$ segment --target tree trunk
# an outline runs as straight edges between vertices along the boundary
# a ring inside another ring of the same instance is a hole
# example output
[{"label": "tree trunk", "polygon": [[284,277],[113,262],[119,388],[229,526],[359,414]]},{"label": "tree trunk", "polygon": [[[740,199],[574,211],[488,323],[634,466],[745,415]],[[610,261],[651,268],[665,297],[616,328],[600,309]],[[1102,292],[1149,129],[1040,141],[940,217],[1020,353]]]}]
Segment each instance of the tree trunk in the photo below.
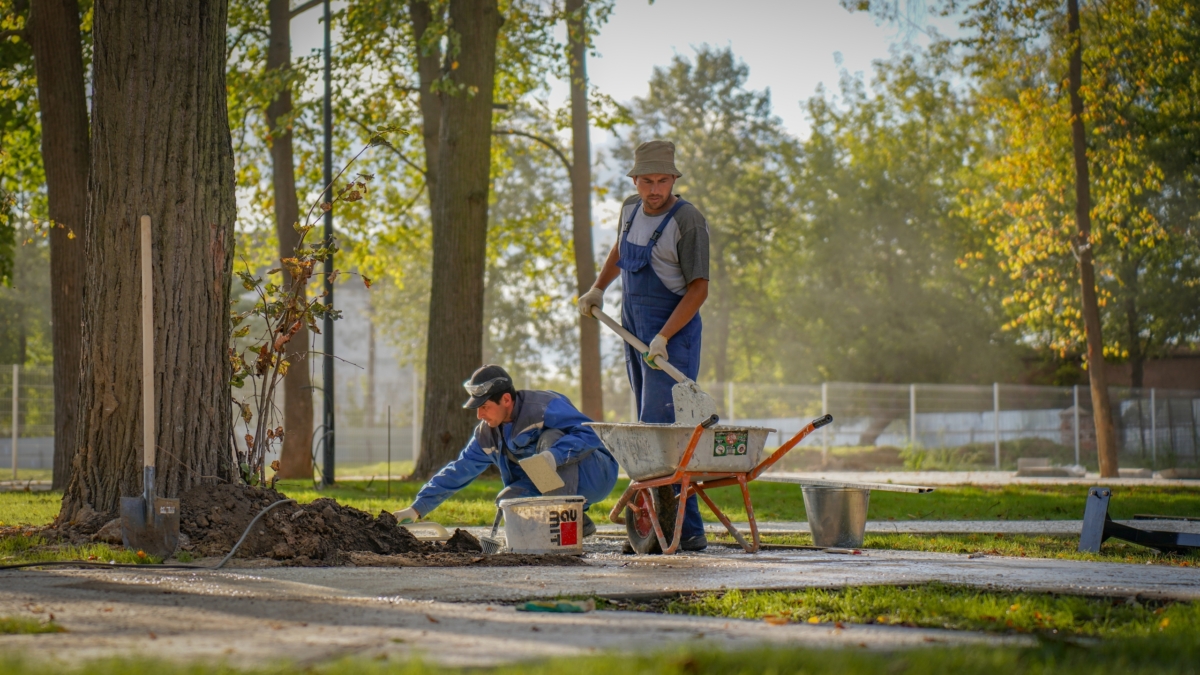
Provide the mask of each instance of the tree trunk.
[{"label": "tree trunk", "polygon": [[68,484],[76,444],[79,410],[82,296],[89,159],[89,134],[78,0],[38,0],[31,5],[28,32],[35,62],[42,133],[42,154],[46,177],[49,215],[53,225],[50,230],[52,340],[54,372],[55,436],[52,489],[61,490]]},{"label": "tree trunk", "polygon": [[1100,472],[1105,478],[1118,476],[1118,458],[1112,409],[1110,404],[1103,350],[1103,343],[1090,237],[1090,188],[1082,101],[1080,94],[1082,71],[1082,38],[1077,0],[1068,0],[1068,33],[1071,41],[1069,59],[1069,88],[1074,161],[1076,172],[1076,218],[1078,231],[1076,246],[1078,253],[1080,271],[1082,308],[1086,334],[1088,367]]},{"label": "tree trunk", "polygon": [[[279,478],[311,479],[313,475],[312,446],[314,411],[310,368],[312,363],[309,331],[303,330],[296,333],[287,345],[287,356],[290,366],[283,379],[285,435],[280,457]],[[266,113],[270,134],[270,143],[276,226],[280,258],[293,257],[301,238],[296,228],[299,216],[294,166],[292,122],[292,97],[290,81],[286,81],[277,98],[269,104]],[[270,34],[266,70],[290,70],[290,0],[269,0]],[[293,281],[283,265],[285,287],[290,287]],[[302,290],[299,300],[304,303],[305,295]]]},{"label": "tree trunk", "polygon": [[101,513],[116,513],[120,497],[140,494],[142,410],[138,217],[148,213],[152,222],[157,438],[157,493],[170,498],[202,482],[232,480],[229,339],[229,307],[235,212],[233,160],[225,94],[226,2],[182,1],[168,3],[102,2],[95,4],[92,164],[86,234],[87,271],[84,300],[82,389],[79,446],[59,519],[68,523],[91,509]]},{"label": "tree trunk", "polygon": [[[590,152],[586,59],[588,36],[587,13],[583,0],[566,0],[571,87],[572,136],[573,141],[571,181],[572,187],[573,238],[578,293],[581,295],[591,288],[596,278],[592,233]],[[582,412],[592,419],[600,421],[604,420],[599,321],[579,316],[580,378]]]},{"label": "tree trunk", "polygon": [[[411,0],[410,11],[417,48],[417,66],[419,81],[419,105],[422,114],[423,138],[426,153],[425,164],[425,178],[431,206],[436,203],[438,174],[437,167],[443,96],[440,92],[432,92],[431,85],[441,75],[442,59],[439,40],[430,40],[425,34],[435,20],[428,0]],[[438,227],[437,214],[431,213],[434,229]]]},{"label": "tree trunk", "polygon": [[475,417],[460,407],[465,396],[461,383],[482,361],[483,307],[493,95],[497,36],[502,20],[495,0],[450,0],[449,27],[458,34],[460,50],[455,59],[459,67],[450,71],[453,84],[463,90],[442,98],[440,131],[435,169],[437,187],[433,199],[433,253],[422,449],[414,474],[426,479],[452,459],[469,439]]}]

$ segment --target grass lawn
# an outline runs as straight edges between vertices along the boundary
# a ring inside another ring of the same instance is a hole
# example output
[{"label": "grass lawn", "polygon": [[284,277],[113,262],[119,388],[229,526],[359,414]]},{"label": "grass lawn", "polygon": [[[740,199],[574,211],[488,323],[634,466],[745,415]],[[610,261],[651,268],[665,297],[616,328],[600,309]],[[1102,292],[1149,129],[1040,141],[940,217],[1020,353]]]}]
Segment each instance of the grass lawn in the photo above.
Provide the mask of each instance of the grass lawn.
[{"label": "grass lawn", "polygon": [[1103,672],[1139,675],[1155,673],[1194,673],[1200,658],[1200,642],[1191,634],[1165,631],[1152,637],[1115,640],[1083,647],[1058,640],[1047,640],[1035,647],[1025,648],[972,646],[955,648],[929,647],[886,652],[845,649],[827,650],[777,647],[738,651],[717,651],[698,646],[650,654],[577,656],[515,664],[502,667],[461,669],[433,666],[394,657],[370,659],[364,656],[328,663],[295,667],[282,663],[265,668],[243,669],[212,663],[183,663],[131,658],[89,661],[67,669],[55,663],[21,661],[13,657],[0,657],[0,671],[13,675],[48,675],[67,672],[101,675],[278,675],[286,673],[309,673],[315,675],[543,675],[566,673],[573,675],[605,675],[616,672],[626,675],[735,675],[801,673],[816,675],[857,675],[869,673],[896,675],[969,672],[1086,675]]},{"label": "grass lawn", "polygon": [[[1186,567],[1200,566],[1200,555],[1163,554],[1151,549],[1111,538],[1103,544],[1099,553],[1081,553],[1077,551],[1079,540],[1077,536],[1028,535],[972,533],[968,534],[866,534],[863,549],[877,549],[1040,558],[1144,564],[1157,564]],[[767,544],[812,545],[811,534],[791,535],[762,535],[762,541]],[[723,533],[711,541],[734,543],[732,538]]]},{"label": "grass lawn", "polygon": [[864,586],[839,589],[808,589],[796,591],[733,591],[701,594],[629,607],[667,613],[745,619],[761,619],[771,623],[801,622],[810,624],[837,623],[876,624],[1007,633],[1035,633],[1046,637],[1141,638],[1168,633],[1182,637],[1200,638],[1200,605],[1189,602],[1159,602],[1035,593],[991,591],[935,583],[909,587],[885,586]]},{"label": "grass lawn", "polygon": [[[1018,486],[996,487],[941,487],[929,494],[873,492],[868,517],[873,520],[1026,520],[1081,519],[1087,488],[1083,486]],[[421,483],[392,480],[390,499],[387,495],[387,481],[340,482],[335,488],[317,491],[309,481],[281,481],[277,489],[304,503],[325,496],[372,513],[402,508],[412,502]],[[1139,486],[1115,488],[1109,512],[1116,519],[1129,518],[1138,513],[1200,517],[1200,488]],[[493,496],[502,488],[498,480],[477,480],[445,503],[429,517],[446,525],[490,525],[494,516]],[[0,526],[48,524],[58,512],[61,493],[41,492],[0,492]],[[796,485],[753,482],[750,487],[759,521],[802,521],[806,519],[800,488]],[[745,512],[736,486],[712,491],[713,500],[735,521],[745,521]],[[604,518],[628,482],[620,480],[610,497],[592,508],[593,517]],[[701,510],[710,521],[716,521],[702,503]]]}]

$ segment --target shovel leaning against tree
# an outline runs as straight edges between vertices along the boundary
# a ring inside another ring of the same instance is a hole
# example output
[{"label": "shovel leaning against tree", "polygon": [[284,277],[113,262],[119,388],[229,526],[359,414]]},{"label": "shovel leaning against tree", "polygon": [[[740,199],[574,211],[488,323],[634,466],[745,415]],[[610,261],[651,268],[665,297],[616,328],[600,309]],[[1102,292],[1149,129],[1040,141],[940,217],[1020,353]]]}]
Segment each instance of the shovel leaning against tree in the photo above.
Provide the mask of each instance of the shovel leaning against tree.
[{"label": "shovel leaning against tree", "polygon": [[123,542],[126,547],[165,559],[174,554],[179,538],[179,500],[156,497],[155,450],[155,411],[153,305],[151,227],[150,217],[143,215],[140,220],[141,286],[143,409],[143,489],[141,497],[121,497],[120,518]]},{"label": "shovel leaning against tree", "polygon": [[[672,365],[666,359],[656,358],[654,364],[676,380],[677,384],[672,387],[672,397],[675,410],[675,423],[688,426],[694,426],[707,420],[718,412],[715,401],[693,381]],[[592,316],[599,320],[620,336],[640,353],[644,355],[649,353],[649,347],[612,318],[595,306],[591,308]]]}]

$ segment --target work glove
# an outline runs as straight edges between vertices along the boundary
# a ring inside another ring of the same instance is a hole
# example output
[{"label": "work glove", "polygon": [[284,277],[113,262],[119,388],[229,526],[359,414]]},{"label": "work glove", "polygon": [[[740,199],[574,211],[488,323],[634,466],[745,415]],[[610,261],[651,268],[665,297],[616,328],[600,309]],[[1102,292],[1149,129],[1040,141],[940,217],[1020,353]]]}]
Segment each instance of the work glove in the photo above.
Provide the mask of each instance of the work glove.
[{"label": "work glove", "polygon": [[578,303],[578,309],[583,316],[588,317],[592,317],[592,308],[603,309],[603,298],[604,290],[597,287],[593,287],[579,298]]},{"label": "work glove", "polygon": [[422,516],[411,507],[409,507],[392,513],[400,524],[407,524],[416,523]]},{"label": "work glove", "polygon": [[665,361],[669,361],[667,354],[667,345],[668,339],[657,333],[649,345],[649,350],[644,356],[646,361],[652,368],[661,370],[660,366],[656,364],[655,359],[660,357]]}]

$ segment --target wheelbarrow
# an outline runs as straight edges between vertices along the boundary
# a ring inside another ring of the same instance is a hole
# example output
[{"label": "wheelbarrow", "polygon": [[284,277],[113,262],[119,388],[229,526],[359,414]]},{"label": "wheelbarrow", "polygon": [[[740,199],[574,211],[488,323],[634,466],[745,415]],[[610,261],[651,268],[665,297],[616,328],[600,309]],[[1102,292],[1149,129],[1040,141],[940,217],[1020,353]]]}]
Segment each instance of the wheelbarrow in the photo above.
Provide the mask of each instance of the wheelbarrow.
[{"label": "wheelbarrow", "polygon": [[[747,553],[759,551],[760,538],[747,484],[766,471],[815,430],[832,422],[832,415],[825,415],[812,421],[770,456],[760,461],[767,438],[775,429],[740,426],[717,426],[719,416],[713,415],[698,425],[589,423],[601,440],[629,475],[631,482],[609,514],[611,522],[625,525],[632,548],[638,553],[675,553],[680,545],[686,500],[692,494],[698,495]],[[708,489],[739,485],[749,523],[751,541],[747,541],[707,494]]]}]

